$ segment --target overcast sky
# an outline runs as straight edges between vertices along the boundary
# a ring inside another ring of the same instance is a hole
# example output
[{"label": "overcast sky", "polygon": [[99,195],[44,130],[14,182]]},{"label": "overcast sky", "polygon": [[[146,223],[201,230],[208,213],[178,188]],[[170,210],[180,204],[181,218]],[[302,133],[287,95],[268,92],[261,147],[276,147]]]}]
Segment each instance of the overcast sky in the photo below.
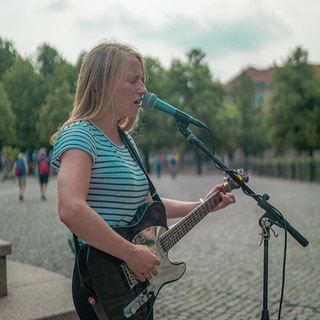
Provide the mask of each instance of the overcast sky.
[{"label": "overcast sky", "polygon": [[114,38],[134,45],[146,56],[157,58],[167,69],[174,58],[185,59],[187,52],[192,48],[201,48],[204,52],[214,78],[224,82],[231,79],[243,69],[251,66],[262,69],[272,66],[274,62],[281,65],[298,45],[308,51],[310,63],[320,63],[320,20],[320,0],[163,0],[159,1],[145,0],[0,0],[0,37],[13,42],[18,52],[24,56],[32,56],[40,44],[46,43],[53,47],[66,59],[71,63],[75,62],[82,51],[87,51],[102,39]]}]

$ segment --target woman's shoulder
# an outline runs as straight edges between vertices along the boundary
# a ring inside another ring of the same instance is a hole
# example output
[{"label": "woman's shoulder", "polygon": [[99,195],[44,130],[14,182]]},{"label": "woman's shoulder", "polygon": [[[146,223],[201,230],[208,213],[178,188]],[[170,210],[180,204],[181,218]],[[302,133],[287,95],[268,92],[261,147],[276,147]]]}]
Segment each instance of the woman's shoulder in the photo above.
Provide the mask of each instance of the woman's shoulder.
[{"label": "woman's shoulder", "polygon": [[60,132],[55,143],[55,149],[65,148],[71,146],[87,146],[94,149],[96,142],[94,131],[92,127],[88,121],[78,121],[70,124],[63,128]]},{"label": "woman's shoulder", "polygon": [[82,121],[77,121],[70,124],[63,128],[60,132],[57,139],[58,140],[63,138],[64,139],[70,137],[72,138],[76,136],[79,137],[83,136],[87,138],[91,138],[92,139],[94,137],[95,133],[94,127],[92,125],[89,121],[81,120]]},{"label": "woman's shoulder", "polygon": [[88,131],[92,131],[92,126],[90,122],[85,120],[79,120],[81,121],[76,121],[69,124],[63,128],[64,129],[60,131],[62,132],[70,132],[79,130]]}]

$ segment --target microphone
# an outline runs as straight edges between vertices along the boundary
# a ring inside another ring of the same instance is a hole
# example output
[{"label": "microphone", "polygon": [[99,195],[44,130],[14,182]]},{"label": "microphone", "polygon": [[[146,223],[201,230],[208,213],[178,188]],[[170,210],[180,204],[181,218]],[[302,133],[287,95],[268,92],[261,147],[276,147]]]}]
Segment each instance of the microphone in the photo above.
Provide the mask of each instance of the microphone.
[{"label": "microphone", "polygon": [[142,102],[142,106],[144,106],[148,108],[155,109],[167,113],[171,115],[177,120],[185,121],[194,125],[201,128],[207,128],[207,126],[202,122],[201,121],[194,118],[188,114],[180,110],[161,100],[153,93],[152,93],[147,92],[144,96]]}]

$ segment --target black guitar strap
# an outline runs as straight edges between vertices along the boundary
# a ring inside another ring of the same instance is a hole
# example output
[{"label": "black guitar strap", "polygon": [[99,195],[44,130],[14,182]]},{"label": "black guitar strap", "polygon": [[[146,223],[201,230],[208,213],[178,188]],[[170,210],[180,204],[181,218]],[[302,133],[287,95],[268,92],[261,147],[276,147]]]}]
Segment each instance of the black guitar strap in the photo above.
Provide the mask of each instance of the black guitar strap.
[{"label": "black guitar strap", "polygon": [[162,203],[161,199],[156,190],[146,170],[138,153],[136,149],[131,142],[129,138],[125,132],[123,130],[119,129],[119,132],[120,136],[124,142],[125,145],[131,154],[132,156],[140,166],[143,171],[145,175],[148,180],[151,195],[154,201],[155,200],[156,200]]}]

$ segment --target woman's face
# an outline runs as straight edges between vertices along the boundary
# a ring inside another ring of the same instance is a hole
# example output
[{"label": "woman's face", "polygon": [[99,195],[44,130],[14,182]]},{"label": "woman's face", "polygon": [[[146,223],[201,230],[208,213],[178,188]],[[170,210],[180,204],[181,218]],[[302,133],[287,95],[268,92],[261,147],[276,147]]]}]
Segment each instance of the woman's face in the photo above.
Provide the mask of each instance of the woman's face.
[{"label": "woman's face", "polygon": [[115,93],[114,100],[114,110],[116,118],[119,119],[126,117],[134,117],[137,115],[142,99],[143,95],[147,92],[144,81],[144,75],[141,63],[135,55],[131,54],[128,59],[128,68],[125,75],[124,79],[120,83]]}]

